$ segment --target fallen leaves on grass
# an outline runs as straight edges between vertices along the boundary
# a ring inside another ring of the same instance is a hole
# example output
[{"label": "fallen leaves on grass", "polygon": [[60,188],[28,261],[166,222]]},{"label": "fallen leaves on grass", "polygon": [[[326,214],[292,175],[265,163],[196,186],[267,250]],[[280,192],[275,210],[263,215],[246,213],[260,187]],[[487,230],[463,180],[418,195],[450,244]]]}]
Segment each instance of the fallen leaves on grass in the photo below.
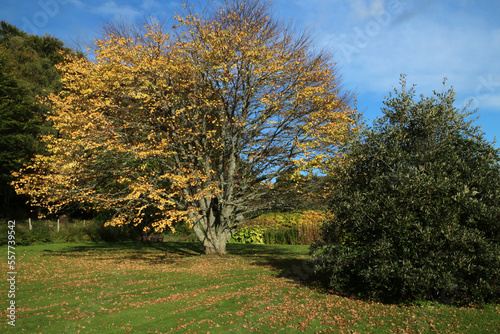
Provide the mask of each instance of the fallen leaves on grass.
[{"label": "fallen leaves on grass", "polygon": [[[280,276],[280,269],[259,260],[259,256],[216,258],[201,256],[182,256],[155,249],[145,249],[141,255],[135,250],[115,250],[79,252],[73,251],[26,255],[19,266],[23,278],[19,282],[18,316],[28,323],[38,323],[50,333],[57,333],[54,326],[59,322],[64,329],[71,324],[90,331],[108,323],[108,317],[113,317],[114,321],[136,321],[128,326],[143,332],[172,333],[219,332],[224,330],[266,332],[377,332],[398,333],[439,332],[458,333],[470,329],[488,331],[500,330],[491,314],[500,312],[499,306],[492,311],[441,307],[406,307],[392,306],[352,299],[328,293]],[[484,323],[473,323],[474,317],[486,316]]]}]

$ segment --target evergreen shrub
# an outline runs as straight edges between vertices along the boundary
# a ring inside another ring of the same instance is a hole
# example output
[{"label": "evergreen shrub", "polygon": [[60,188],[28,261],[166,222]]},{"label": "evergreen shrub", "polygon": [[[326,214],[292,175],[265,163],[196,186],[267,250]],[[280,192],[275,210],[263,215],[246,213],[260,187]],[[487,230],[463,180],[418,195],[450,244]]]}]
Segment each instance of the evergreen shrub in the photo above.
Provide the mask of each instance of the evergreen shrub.
[{"label": "evergreen shrub", "polygon": [[322,241],[312,245],[311,254],[317,274],[324,278],[327,285],[333,290],[383,302],[411,302],[428,300],[459,304],[473,304],[499,301],[500,293],[500,151],[484,139],[484,135],[470,117],[473,113],[465,108],[461,110],[454,107],[454,94],[452,89],[414,101],[415,89],[406,90],[405,77],[401,79],[402,89],[386,99],[382,117],[376,120],[371,128],[365,128],[360,132],[360,136],[343,147],[344,164],[337,166],[337,185],[330,198],[329,207],[334,215],[322,225]]}]

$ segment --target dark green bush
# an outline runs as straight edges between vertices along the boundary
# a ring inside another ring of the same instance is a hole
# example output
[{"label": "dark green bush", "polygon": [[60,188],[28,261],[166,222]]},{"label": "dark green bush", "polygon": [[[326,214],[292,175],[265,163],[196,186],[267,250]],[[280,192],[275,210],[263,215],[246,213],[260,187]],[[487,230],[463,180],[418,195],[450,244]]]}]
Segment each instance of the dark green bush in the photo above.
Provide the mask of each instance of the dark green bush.
[{"label": "dark green bush", "polygon": [[[49,242],[53,241],[53,239],[51,231],[51,227],[50,227],[45,224],[34,224],[34,225],[31,231],[25,227],[21,225],[19,225],[18,230],[18,237],[21,233],[19,232],[24,231],[23,233],[27,238],[29,241],[29,243],[42,242]],[[16,242],[17,244],[17,240],[16,238]]]},{"label": "dark green bush", "polygon": [[[58,232],[57,227],[57,222],[53,221],[33,221],[31,231],[27,222],[23,221],[16,221],[15,230],[15,239],[16,245],[23,246],[35,243],[52,242],[67,242],[88,241],[101,242],[99,241],[114,242],[137,240],[140,234],[140,230],[131,226],[121,227],[105,227],[106,217],[99,217],[94,220],[87,221],[84,228],[82,221],[61,223]],[[7,245],[7,222],[5,219],[0,226],[0,245]]]},{"label": "dark green bush", "polygon": [[185,222],[181,221],[182,222],[177,222],[173,224],[174,232],[168,228],[163,231],[164,238],[168,241],[191,242],[199,242],[199,241],[192,228]]},{"label": "dark green bush", "polygon": [[121,227],[113,226],[104,226],[109,217],[98,217],[95,219],[84,228],[84,231],[90,240],[96,242],[116,242],[134,240],[138,240],[140,235],[140,229],[129,225]]},{"label": "dark green bush", "polygon": [[[27,235],[27,230],[21,227],[16,223],[14,230],[15,234],[14,233],[16,246],[27,245],[31,244],[32,243],[32,239]],[[8,221],[6,220],[2,220],[2,224],[0,227],[0,245],[8,245]]]},{"label": "dark green bush", "polygon": [[[53,234],[50,228],[45,224],[34,224],[32,230],[29,230],[29,227],[25,224],[17,220],[14,228],[15,234],[15,246],[25,246],[30,245],[37,242],[53,242]],[[7,231],[8,221],[4,220],[0,228],[0,245],[7,245]]]},{"label": "dark green bush", "polygon": [[402,78],[402,91],[395,96],[390,95],[385,102],[384,116],[376,120],[373,127],[362,131],[360,137],[346,145],[342,151],[348,163],[338,167],[337,186],[330,199],[330,208],[335,216],[323,225],[322,234],[323,242],[315,244],[310,250],[316,265],[316,272],[324,277],[329,287],[335,290],[385,302],[401,302],[431,300],[461,304],[470,304],[498,301],[500,296],[500,152],[490,143],[486,142],[480,129],[473,126],[467,110],[458,110],[453,107],[454,94],[451,89],[442,93],[435,93],[435,97],[414,101],[414,88],[407,91]]},{"label": "dark green bush", "polygon": [[[84,228],[83,222],[79,221],[77,222],[67,223],[63,224],[59,232],[53,229],[52,232],[52,238],[54,241],[69,242],[83,241],[87,241],[91,240],[86,231],[86,226]],[[92,220],[85,225],[92,225],[93,224]]]}]

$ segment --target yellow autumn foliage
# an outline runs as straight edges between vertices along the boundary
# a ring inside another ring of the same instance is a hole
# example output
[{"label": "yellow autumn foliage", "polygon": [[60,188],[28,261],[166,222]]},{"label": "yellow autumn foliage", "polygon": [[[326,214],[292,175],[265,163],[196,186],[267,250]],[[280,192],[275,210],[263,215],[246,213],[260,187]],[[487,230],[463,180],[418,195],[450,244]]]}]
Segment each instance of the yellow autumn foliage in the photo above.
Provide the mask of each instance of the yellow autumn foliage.
[{"label": "yellow autumn foliage", "polygon": [[221,248],[217,240],[228,239],[252,201],[260,195],[258,186],[262,181],[271,180],[295,163],[302,169],[314,168],[334,158],[336,145],[354,125],[348,97],[340,92],[333,64],[328,54],[313,52],[307,36],[298,34],[268,13],[265,3],[257,1],[231,1],[207,16],[192,14],[176,16],[174,29],[158,23],[146,24],[137,35],[129,35],[111,27],[106,36],[96,41],[96,49],[92,59],[70,55],[59,67],[63,90],[42,101],[53,109],[50,119],[59,135],[43,137],[49,152],[44,156],[37,156],[30,166],[17,173],[16,192],[30,196],[32,205],[46,208],[48,213],[56,213],[77,205],[114,212],[110,225],[141,224],[147,219],[158,232],[178,221],[188,221],[206,247]]}]

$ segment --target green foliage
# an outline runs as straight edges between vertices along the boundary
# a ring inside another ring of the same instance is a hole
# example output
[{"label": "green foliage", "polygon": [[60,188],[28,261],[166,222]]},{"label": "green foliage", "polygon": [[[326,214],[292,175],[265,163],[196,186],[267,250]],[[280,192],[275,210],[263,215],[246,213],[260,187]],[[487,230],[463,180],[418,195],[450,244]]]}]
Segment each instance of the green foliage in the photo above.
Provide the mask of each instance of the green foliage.
[{"label": "green foliage", "polygon": [[[16,246],[25,246],[30,245],[36,243],[43,243],[55,241],[54,240],[55,229],[51,228],[48,223],[42,222],[34,222],[31,231],[27,224],[21,224],[18,222],[16,222],[15,229],[15,240]],[[7,221],[3,221],[0,227],[0,245],[8,245],[7,234]]]},{"label": "green foliage", "polygon": [[[86,221],[84,226],[83,221],[65,222],[59,224],[59,232],[57,229],[57,222],[40,220],[32,222],[32,228],[30,231],[28,222],[22,221],[16,221],[15,231],[16,245],[23,246],[39,243],[90,241],[99,242],[120,242],[134,240],[138,240],[140,233],[130,227],[105,227],[103,217],[99,217],[91,221]],[[5,220],[0,227],[0,245],[7,245],[7,221]]]},{"label": "green foliage", "polygon": [[25,93],[14,78],[9,74],[3,71],[6,64],[0,53],[0,212],[7,214],[9,207],[10,199],[15,197],[15,193],[10,183],[13,179],[11,172],[19,169],[39,148],[36,137],[38,132],[36,125],[37,120],[32,110],[33,104],[25,100]]},{"label": "green foliage", "polygon": [[193,230],[189,225],[184,222],[177,222],[173,224],[174,231],[167,229],[163,231],[163,235],[166,241],[192,242],[197,242],[198,239]]},{"label": "green foliage", "polygon": [[270,212],[278,212],[281,214],[294,214],[294,212],[300,212],[310,210],[325,211],[326,207],[324,199],[321,195],[325,192],[325,189],[329,181],[330,177],[313,175],[307,177],[303,176],[297,177],[293,171],[286,173],[277,177],[275,181],[257,205],[261,206],[264,209],[260,212],[266,217]]},{"label": "green foliage", "polygon": [[320,211],[305,211],[301,212],[290,212],[268,213],[262,215],[247,222],[251,226],[256,226],[263,229],[263,243],[268,244],[308,245],[319,239],[320,226],[325,217],[325,213]]},{"label": "green foliage", "polygon": [[140,236],[140,229],[135,228],[132,226],[125,226],[121,227],[111,226],[104,226],[109,217],[103,216],[99,216],[91,222],[87,224],[84,230],[86,235],[90,238],[91,241],[98,242],[104,241],[105,242],[119,242],[133,240],[138,240]]},{"label": "green foliage", "polygon": [[277,226],[279,227],[270,228],[266,229],[264,235],[263,234],[264,243],[267,244],[297,245],[302,244],[301,239],[299,234],[299,230],[298,226],[293,226],[289,227]]},{"label": "green foliage", "polygon": [[[90,240],[85,230],[80,224],[74,223],[69,223],[61,224],[60,232],[57,232],[57,223],[48,221],[33,221],[31,231],[27,222],[16,222],[15,231],[15,241],[17,246],[25,246],[37,243],[63,242],[86,241]],[[0,245],[7,245],[7,225],[5,220],[0,229]]]},{"label": "green foliage", "polygon": [[499,300],[500,294],[500,151],[484,140],[482,132],[468,119],[472,112],[453,108],[454,94],[452,89],[414,102],[414,87],[406,91],[404,76],[401,91],[395,90],[396,96],[390,95],[385,102],[384,116],[374,122],[373,128],[365,129],[360,137],[344,147],[347,164],[339,168],[337,186],[330,199],[330,209],[336,215],[322,226],[323,242],[315,244],[310,251],[316,263],[316,270],[325,277],[330,288],[380,301],[392,301],[434,300],[464,304],[479,303]]},{"label": "green foliage", "polygon": [[264,242],[263,235],[264,229],[254,226],[241,226],[234,232],[232,236],[228,241],[228,243],[233,243],[254,244],[263,244]]},{"label": "green foliage", "polygon": [[29,35],[4,21],[0,21],[0,215],[9,218],[22,216],[19,211],[29,211],[23,205],[26,200],[25,196],[17,196],[10,183],[13,179],[11,173],[18,170],[32,158],[34,154],[40,154],[45,150],[38,140],[40,135],[46,134],[52,131],[50,125],[46,120],[46,116],[49,110],[39,103],[37,96],[42,97],[60,90],[59,74],[54,65],[63,60],[64,55],[72,51],[64,47],[62,42],[54,37]]}]

